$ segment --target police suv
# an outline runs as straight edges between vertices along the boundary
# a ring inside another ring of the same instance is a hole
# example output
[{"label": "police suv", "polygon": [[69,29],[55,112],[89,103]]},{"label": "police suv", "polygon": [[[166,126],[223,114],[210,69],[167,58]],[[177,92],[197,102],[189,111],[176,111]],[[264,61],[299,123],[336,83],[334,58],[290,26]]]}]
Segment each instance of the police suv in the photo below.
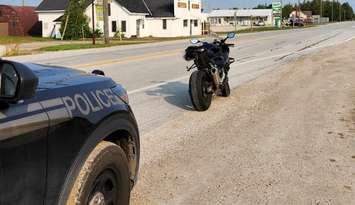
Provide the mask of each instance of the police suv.
[{"label": "police suv", "polygon": [[137,178],[139,159],[139,135],[136,120],[129,105],[126,91],[110,79],[103,76],[84,73],[73,69],[32,64],[23,64],[0,59],[0,205],[35,205],[46,204],[50,205],[59,204],[102,205],[129,204],[131,190]]}]

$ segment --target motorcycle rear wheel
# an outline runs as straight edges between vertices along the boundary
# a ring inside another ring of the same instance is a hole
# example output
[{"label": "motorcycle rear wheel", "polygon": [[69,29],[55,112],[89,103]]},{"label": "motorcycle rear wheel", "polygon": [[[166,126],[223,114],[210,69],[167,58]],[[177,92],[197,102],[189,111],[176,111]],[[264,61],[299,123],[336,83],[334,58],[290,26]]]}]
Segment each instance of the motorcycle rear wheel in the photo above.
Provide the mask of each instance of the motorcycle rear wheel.
[{"label": "motorcycle rear wheel", "polygon": [[212,100],[212,96],[213,94],[211,90],[210,91],[211,83],[212,83],[210,78],[206,72],[204,71],[198,70],[200,71],[196,71],[191,75],[189,85],[190,89],[189,91],[192,103],[196,111],[204,111],[208,110],[211,104]]}]

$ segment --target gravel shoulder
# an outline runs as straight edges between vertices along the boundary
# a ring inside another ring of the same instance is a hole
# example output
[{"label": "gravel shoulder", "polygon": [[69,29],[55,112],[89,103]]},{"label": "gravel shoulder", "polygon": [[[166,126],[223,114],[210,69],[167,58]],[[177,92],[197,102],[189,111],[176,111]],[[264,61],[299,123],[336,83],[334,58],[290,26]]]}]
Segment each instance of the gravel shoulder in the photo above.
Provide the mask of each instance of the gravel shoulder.
[{"label": "gravel shoulder", "polygon": [[325,204],[355,204],[355,58],[355,40],[346,44],[325,49],[313,54],[292,61],[288,64],[253,81],[238,87],[228,99],[216,98],[211,109],[206,113],[188,112],[142,136],[142,157],[140,178],[133,194],[132,205],[185,204],[197,205],[212,204]]}]

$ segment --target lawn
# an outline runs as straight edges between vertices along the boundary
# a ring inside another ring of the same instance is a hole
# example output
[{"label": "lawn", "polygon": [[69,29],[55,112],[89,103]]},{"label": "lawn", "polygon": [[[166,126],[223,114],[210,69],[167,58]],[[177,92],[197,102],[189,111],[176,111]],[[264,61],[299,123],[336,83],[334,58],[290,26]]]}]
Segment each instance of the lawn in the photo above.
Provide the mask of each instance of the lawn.
[{"label": "lawn", "polygon": [[[249,28],[237,31],[238,34],[245,33],[261,32],[268,31],[276,31],[281,30],[280,28],[276,27],[256,27],[254,26],[253,28]],[[314,27],[316,25],[307,25],[303,27],[293,27],[295,28],[289,27],[283,27],[282,30],[299,29]],[[226,35],[227,32],[220,32],[217,34],[222,35]],[[231,31],[229,32],[233,32],[235,31]]]},{"label": "lawn", "polygon": [[56,51],[75,50],[83,49],[98,48],[102,48],[115,46],[126,45],[141,44],[145,43],[149,43],[149,41],[145,41],[142,40],[138,41],[113,41],[109,44],[104,44],[100,42],[94,45],[88,42],[86,43],[81,43],[65,44],[52,46],[46,47],[39,49],[42,51]]},{"label": "lawn", "polygon": [[187,39],[191,37],[184,37],[164,38],[159,38],[147,37],[145,38],[140,38],[136,39],[136,38],[120,40],[116,39],[112,39],[109,44],[104,44],[102,40],[103,39],[98,39],[97,43],[98,44],[94,45],[90,42],[90,39],[86,39],[83,43],[78,43],[76,40],[76,43],[69,44],[65,44],[57,45],[46,47],[39,49],[42,51],[55,51],[76,50],[83,49],[100,48],[111,47],[115,46],[130,45],[139,44],[150,43],[168,41]]},{"label": "lawn", "polygon": [[20,36],[0,36],[0,44],[20,44],[25,43],[38,42],[51,41],[54,39],[38,37]]}]

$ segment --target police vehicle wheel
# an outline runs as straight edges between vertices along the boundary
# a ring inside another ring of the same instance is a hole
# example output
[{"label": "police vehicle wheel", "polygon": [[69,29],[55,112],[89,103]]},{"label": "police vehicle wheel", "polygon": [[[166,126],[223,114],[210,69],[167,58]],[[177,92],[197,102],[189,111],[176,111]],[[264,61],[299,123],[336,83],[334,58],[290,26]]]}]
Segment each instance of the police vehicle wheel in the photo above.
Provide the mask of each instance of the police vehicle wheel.
[{"label": "police vehicle wheel", "polygon": [[125,153],[120,147],[115,144],[108,142],[102,142],[94,149],[86,160],[84,165],[81,170],[70,193],[67,205],[128,205],[130,198],[130,185],[128,163]]},{"label": "police vehicle wheel", "polygon": [[208,75],[205,71],[195,71],[192,75],[191,74],[189,86],[190,84],[190,95],[194,108],[198,111],[204,111],[208,110],[211,104],[212,100],[212,95],[213,93],[211,89],[211,81]]}]

